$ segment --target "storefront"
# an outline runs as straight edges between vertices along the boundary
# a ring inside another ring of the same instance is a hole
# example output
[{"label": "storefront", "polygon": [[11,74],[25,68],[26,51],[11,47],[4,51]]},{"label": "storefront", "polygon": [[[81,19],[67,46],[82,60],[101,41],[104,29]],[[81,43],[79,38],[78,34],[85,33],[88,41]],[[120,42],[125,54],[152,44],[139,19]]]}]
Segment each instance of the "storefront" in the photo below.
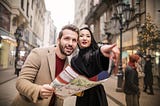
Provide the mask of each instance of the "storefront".
[{"label": "storefront", "polygon": [[15,40],[13,35],[10,34],[10,21],[11,15],[10,11],[6,8],[5,7],[5,6],[0,3],[0,15],[1,13],[0,18],[0,70],[9,68],[14,66],[15,50],[16,44],[16,40]]},{"label": "storefront", "polygon": [[9,68],[14,67],[15,54],[16,42],[14,38],[4,35],[2,35],[0,34],[1,39],[0,44],[0,69],[5,69]]}]

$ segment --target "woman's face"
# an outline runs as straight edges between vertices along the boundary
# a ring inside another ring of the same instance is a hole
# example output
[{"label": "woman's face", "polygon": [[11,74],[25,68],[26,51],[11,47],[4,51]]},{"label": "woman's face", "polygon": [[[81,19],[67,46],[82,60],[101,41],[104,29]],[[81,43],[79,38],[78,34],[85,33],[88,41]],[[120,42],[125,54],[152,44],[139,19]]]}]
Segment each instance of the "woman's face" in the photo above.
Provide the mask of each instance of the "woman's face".
[{"label": "woman's face", "polygon": [[86,48],[90,46],[91,44],[91,36],[90,32],[86,29],[84,29],[80,31],[79,39],[78,43],[80,48]]}]

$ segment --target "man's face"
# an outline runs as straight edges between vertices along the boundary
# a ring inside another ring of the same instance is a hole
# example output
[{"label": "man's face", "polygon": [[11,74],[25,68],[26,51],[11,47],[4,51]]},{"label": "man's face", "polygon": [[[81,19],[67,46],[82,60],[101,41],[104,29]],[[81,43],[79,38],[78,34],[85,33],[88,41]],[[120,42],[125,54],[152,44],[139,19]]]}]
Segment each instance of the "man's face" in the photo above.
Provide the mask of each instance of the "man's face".
[{"label": "man's face", "polygon": [[64,55],[69,56],[73,53],[76,48],[78,39],[78,34],[75,32],[67,29],[66,28],[63,32],[62,38],[60,39],[58,39],[58,46],[59,44],[60,52]]}]

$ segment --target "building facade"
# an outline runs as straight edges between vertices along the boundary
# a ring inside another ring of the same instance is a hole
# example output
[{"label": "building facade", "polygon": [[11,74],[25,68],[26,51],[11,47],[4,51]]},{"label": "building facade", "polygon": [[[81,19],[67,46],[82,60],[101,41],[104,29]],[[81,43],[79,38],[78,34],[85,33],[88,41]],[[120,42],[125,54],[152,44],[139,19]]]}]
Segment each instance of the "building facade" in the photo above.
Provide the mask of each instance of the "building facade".
[{"label": "building facade", "polygon": [[[77,8],[80,10],[83,10],[83,8],[88,8],[87,13],[86,12],[84,16],[82,14],[80,15],[79,16],[77,10],[75,14],[75,23],[77,23],[78,26],[84,23],[85,24],[87,24],[92,30],[94,34],[94,36],[97,42],[100,42],[117,43],[119,47],[120,43],[120,28],[118,24],[115,25],[111,20],[112,17],[115,11],[115,6],[120,0],[87,0],[84,2],[89,3],[80,7],[74,7]],[[138,30],[138,26],[140,26],[144,24],[146,19],[146,14],[149,13],[151,14],[152,18],[154,23],[160,27],[159,25],[160,23],[160,19],[158,18],[160,15],[160,8],[159,4],[160,2],[157,0],[122,0],[125,4],[126,3],[130,4],[130,7],[132,7],[135,9],[133,18],[132,19],[129,24],[128,30],[124,28],[122,35],[122,47],[123,51],[122,56],[126,57],[130,54],[136,53],[138,49],[139,49],[137,35],[139,34]],[[148,51],[147,53],[152,55],[153,57],[157,58],[157,63],[153,62],[155,68],[154,71],[154,75],[159,75],[156,73],[159,73],[160,75],[160,69],[158,69],[156,68],[160,62],[158,60],[160,51],[158,49],[155,53],[155,51]],[[83,22],[76,20],[76,19],[80,18],[78,19],[84,20],[84,18],[85,16],[85,21]],[[77,4],[79,1],[75,0],[75,3]],[[80,1],[79,6],[81,4],[83,4]],[[85,12],[80,12],[83,13]]]},{"label": "building facade", "polygon": [[47,46],[52,45],[56,43],[56,37],[57,33],[56,35],[56,29],[57,29],[55,25],[54,24],[53,20],[51,18],[51,12],[50,11],[46,11],[45,16],[45,25],[44,29],[45,27],[44,32],[44,38],[43,43],[44,41],[43,45],[44,44],[43,46]]},{"label": "building facade", "polygon": [[[50,18],[45,16],[46,12],[46,9],[44,0],[0,0],[0,70],[2,69],[13,68],[15,64],[15,60],[21,58],[26,58],[29,53],[32,49],[36,47],[40,47],[44,45],[44,36],[52,36],[50,35],[52,34],[45,35],[45,22],[46,18]],[[56,28],[49,24],[52,27],[51,31],[55,33]],[[49,42],[52,44],[54,40],[53,40]],[[53,36],[55,36],[55,35],[51,35]]]},{"label": "building facade", "polygon": [[75,0],[75,7],[74,20],[74,24],[78,26],[78,27],[82,27],[85,23],[85,18],[88,14],[90,9],[90,4],[91,0]]}]

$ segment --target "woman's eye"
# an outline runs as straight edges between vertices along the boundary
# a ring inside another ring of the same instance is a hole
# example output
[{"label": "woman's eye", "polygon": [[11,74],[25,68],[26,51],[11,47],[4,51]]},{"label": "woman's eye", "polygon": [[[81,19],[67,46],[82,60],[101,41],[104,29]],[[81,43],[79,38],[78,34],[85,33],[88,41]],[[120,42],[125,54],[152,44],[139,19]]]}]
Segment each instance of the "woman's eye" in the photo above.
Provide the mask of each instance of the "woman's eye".
[{"label": "woman's eye", "polygon": [[83,37],[83,35],[78,36],[81,37]]}]

